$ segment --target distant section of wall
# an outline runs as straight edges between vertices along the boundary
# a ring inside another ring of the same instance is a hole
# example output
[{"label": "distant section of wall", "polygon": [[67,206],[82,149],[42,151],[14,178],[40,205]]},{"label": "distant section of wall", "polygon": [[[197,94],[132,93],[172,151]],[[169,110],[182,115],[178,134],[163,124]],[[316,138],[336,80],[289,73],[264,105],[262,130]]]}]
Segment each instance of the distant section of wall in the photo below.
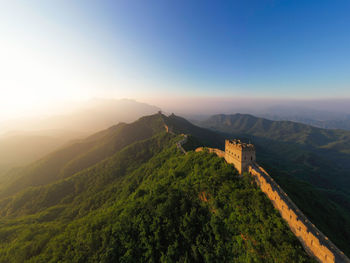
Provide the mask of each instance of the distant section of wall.
[{"label": "distant section of wall", "polygon": [[225,158],[225,152],[221,150],[214,148],[200,147],[198,148],[194,151],[199,152],[205,150],[206,150],[211,153],[215,153],[218,156],[222,158]]},{"label": "distant section of wall", "polygon": [[[182,152],[185,154],[187,154],[186,150],[183,147],[184,144],[187,143],[188,139],[188,136],[185,134],[181,134],[184,138],[178,142],[176,144],[177,148]],[[175,135],[175,133],[165,124],[164,123],[164,127],[167,133],[169,133]]]},{"label": "distant section of wall", "polygon": [[188,138],[188,136],[184,134],[181,135],[185,137],[184,138],[178,142],[176,144],[179,150],[183,152],[185,154],[187,154],[186,150],[183,148],[183,146],[186,142],[187,144]]},{"label": "distant section of wall", "polygon": [[164,123],[164,127],[167,133],[169,133],[169,127],[165,124]]},{"label": "distant section of wall", "polygon": [[291,230],[299,239],[307,252],[312,255],[321,262],[341,262],[350,263],[350,260],[320,231],[312,224],[287,195],[266,171],[256,163],[254,163],[249,168],[249,173],[253,176],[263,192],[268,196],[275,208],[279,211],[281,215],[287,222]]}]

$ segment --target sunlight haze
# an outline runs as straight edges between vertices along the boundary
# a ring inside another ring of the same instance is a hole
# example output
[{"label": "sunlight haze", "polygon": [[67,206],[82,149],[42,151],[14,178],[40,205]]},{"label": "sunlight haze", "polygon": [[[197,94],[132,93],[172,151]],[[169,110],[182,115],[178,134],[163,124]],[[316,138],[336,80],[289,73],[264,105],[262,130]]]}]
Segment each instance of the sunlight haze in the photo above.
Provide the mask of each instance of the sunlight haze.
[{"label": "sunlight haze", "polygon": [[350,263],[350,0],[105,0],[0,0],[0,263],[66,262],[103,263],[163,262],[209,263],[213,262],[264,263]]},{"label": "sunlight haze", "polygon": [[[93,1],[31,1],[5,1],[0,11],[0,70],[1,74],[0,119],[4,119],[41,113],[50,108],[63,108],[68,101],[86,101],[94,97],[111,98],[130,98],[147,102],[167,100],[171,98],[183,98],[185,102],[192,98],[196,101],[209,97],[225,98],[286,99],[302,99],[349,98],[350,59],[348,49],[350,37],[342,31],[350,21],[344,12],[323,3],[318,4],[313,19],[299,19],[300,15],[306,15],[315,7],[311,2],[297,9],[291,8],[278,1],[257,2],[253,4],[238,2],[212,7],[217,17],[206,19],[212,4],[204,2],[200,5],[184,1],[179,1],[166,5],[160,1],[153,8],[141,1],[107,1],[102,6]],[[326,32],[318,31],[324,22]],[[198,17],[192,19],[193,7]],[[177,99],[168,103],[175,104],[182,100]],[[270,45],[265,44],[267,40],[272,40]],[[281,19],[284,15],[289,19]]]}]

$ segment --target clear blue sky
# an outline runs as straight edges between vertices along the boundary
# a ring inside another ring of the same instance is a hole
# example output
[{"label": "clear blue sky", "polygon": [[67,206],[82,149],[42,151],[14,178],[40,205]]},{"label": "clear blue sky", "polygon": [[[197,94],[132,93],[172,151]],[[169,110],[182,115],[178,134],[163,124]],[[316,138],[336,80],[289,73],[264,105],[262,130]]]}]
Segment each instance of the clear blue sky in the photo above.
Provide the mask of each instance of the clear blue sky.
[{"label": "clear blue sky", "polygon": [[[240,96],[298,98],[339,98],[350,97],[350,1],[325,1],[319,0],[295,1],[189,1],[143,1],[139,0],[117,1],[59,1],[33,1],[30,5],[24,1],[12,1],[3,8],[0,31],[8,46],[17,45],[13,53],[29,56],[18,75],[27,69],[53,68],[50,72],[41,75],[39,69],[36,76],[52,76],[38,83],[33,78],[30,90],[36,89],[42,93],[53,94],[49,87],[69,96],[75,96],[85,90],[87,94],[103,96],[104,92],[126,97],[159,96]],[[8,70],[7,61],[2,59],[2,68]],[[32,65],[31,59],[42,62],[38,65]],[[56,85],[51,85],[50,80],[55,79]],[[28,81],[20,83],[23,88]],[[9,83],[15,85],[9,80],[1,86]]]},{"label": "clear blue sky", "polygon": [[[116,39],[121,39],[134,54],[130,59],[139,64],[142,70],[154,78],[160,77],[170,81],[178,80],[192,86],[193,91],[211,94],[216,92],[233,94],[236,90],[240,93],[273,94],[302,97],[306,95],[325,96],[350,95],[350,1],[237,1],[114,1],[110,3],[85,6],[81,5],[85,16],[96,22],[94,30],[104,29]],[[112,45],[110,52],[114,54]]]}]

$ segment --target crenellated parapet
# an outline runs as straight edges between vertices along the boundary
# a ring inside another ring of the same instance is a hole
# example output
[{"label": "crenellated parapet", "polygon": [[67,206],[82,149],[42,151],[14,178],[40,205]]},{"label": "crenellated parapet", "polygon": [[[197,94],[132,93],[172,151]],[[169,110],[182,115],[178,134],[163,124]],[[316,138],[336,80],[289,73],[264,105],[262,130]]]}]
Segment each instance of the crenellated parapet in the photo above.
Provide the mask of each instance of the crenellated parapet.
[{"label": "crenellated parapet", "polygon": [[205,149],[212,153],[214,153],[223,158],[229,163],[234,164],[239,173],[248,172],[253,177],[260,188],[271,201],[274,207],[278,210],[282,217],[287,223],[292,231],[300,241],[307,252],[314,257],[320,262],[328,263],[333,262],[338,263],[350,263],[350,261],[345,254],[341,251],[314,225],[313,225],[282,189],[265,170],[256,163],[255,156],[255,147],[251,144],[244,144],[237,140],[225,140],[225,152],[214,148],[205,148],[201,147],[196,149],[196,151],[201,151]]},{"label": "crenellated parapet", "polygon": [[282,217],[288,224],[291,230],[301,242],[307,252],[312,255],[321,262],[350,262],[343,252],[338,249],[316,226],[312,224],[302,212],[294,203],[282,189],[265,170],[255,163],[253,163],[249,168],[249,172],[254,178],[261,189],[271,201],[274,206],[280,213]]},{"label": "crenellated parapet", "polygon": [[221,150],[214,148],[203,147],[199,147],[194,151],[198,152],[206,150],[210,153],[214,153],[221,158],[224,158],[225,156],[225,152]]},{"label": "crenellated parapet", "polygon": [[244,172],[248,172],[248,168],[251,162],[255,162],[256,160],[255,148],[253,144],[242,143],[240,140],[225,140],[225,160],[229,163],[233,163],[236,168],[241,175]]}]

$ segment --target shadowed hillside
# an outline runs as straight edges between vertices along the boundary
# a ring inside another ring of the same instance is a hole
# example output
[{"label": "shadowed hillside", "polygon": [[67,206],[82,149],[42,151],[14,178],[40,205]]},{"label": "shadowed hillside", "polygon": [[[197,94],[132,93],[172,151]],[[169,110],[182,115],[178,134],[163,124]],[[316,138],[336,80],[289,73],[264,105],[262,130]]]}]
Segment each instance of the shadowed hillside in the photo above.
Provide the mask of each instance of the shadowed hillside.
[{"label": "shadowed hillside", "polygon": [[[240,180],[234,167],[212,154],[190,152],[184,156],[175,144],[184,137],[178,133],[193,131],[195,141],[209,140],[214,133],[192,125],[182,118],[157,114],[142,118],[131,124],[119,124],[48,156],[23,170],[2,194],[8,197],[0,199],[0,262],[193,262],[313,262],[263,193],[253,184],[249,177]],[[166,132],[166,124],[173,132]]]},{"label": "shadowed hillside", "polygon": [[233,137],[237,137],[254,142],[257,149],[257,160],[278,182],[310,219],[314,223],[347,253],[350,254],[350,248],[347,241],[350,237],[350,194],[349,190],[350,182],[350,176],[349,172],[350,166],[350,132],[339,130],[329,130],[317,128],[303,124],[287,121],[272,121],[255,117],[251,115],[236,114],[234,115],[216,115],[201,123],[201,126],[229,134]]},{"label": "shadowed hillside", "polygon": [[5,136],[0,136],[0,173],[15,167],[23,166],[35,161],[53,151],[73,141],[74,140],[83,138],[87,136],[87,134],[70,131],[39,131],[35,132],[19,132],[8,134]]},{"label": "shadowed hillside", "polygon": [[[262,117],[268,119],[276,121],[292,121],[302,123],[316,127],[327,129],[337,129],[350,130],[350,116],[348,113],[339,111],[341,109],[346,111],[346,107],[340,107],[336,110],[328,111],[324,109],[327,109],[324,104],[321,107],[322,110],[318,110],[306,107],[301,105],[300,107],[294,106],[272,106],[267,108],[260,111],[255,111],[254,115]],[[334,105],[339,104],[339,100],[337,104],[335,101]],[[346,103],[346,101],[342,101],[341,103]]]},{"label": "shadowed hillside", "polygon": [[109,127],[120,122],[132,122],[145,115],[156,113],[160,109],[154,106],[132,100],[124,99],[120,100],[94,99],[82,105],[76,110],[68,114],[48,117],[27,118],[4,121],[0,123],[0,174],[14,167],[26,165],[37,160],[54,151],[75,139],[81,139],[96,132]]},{"label": "shadowed hillside", "polygon": [[208,146],[213,147],[224,148],[225,135],[220,133],[214,132],[208,129],[204,129],[195,125],[194,125],[185,119],[181,117],[171,114],[169,117],[165,118],[165,122],[170,130],[178,134],[186,134],[190,135],[189,143],[184,147],[192,150],[197,147],[202,146]]},{"label": "shadowed hillside", "polygon": [[95,164],[112,155],[127,145],[136,141],[149,138],[163,130],[164,130],[164,123],[162,119],[158,114],[147,118],[140,118],[137,122],[130,124],[121,123],[101,132],[95,134],[85,139],[54,152],[40,160],[20,170],[15,174],[11,174],[10,182],[6,186],[2,186],[3,191],[0,192],[0,197],[15,193],[24,188],[30,186],[44,185],[59,179],[67,177],[83,169]]}]

